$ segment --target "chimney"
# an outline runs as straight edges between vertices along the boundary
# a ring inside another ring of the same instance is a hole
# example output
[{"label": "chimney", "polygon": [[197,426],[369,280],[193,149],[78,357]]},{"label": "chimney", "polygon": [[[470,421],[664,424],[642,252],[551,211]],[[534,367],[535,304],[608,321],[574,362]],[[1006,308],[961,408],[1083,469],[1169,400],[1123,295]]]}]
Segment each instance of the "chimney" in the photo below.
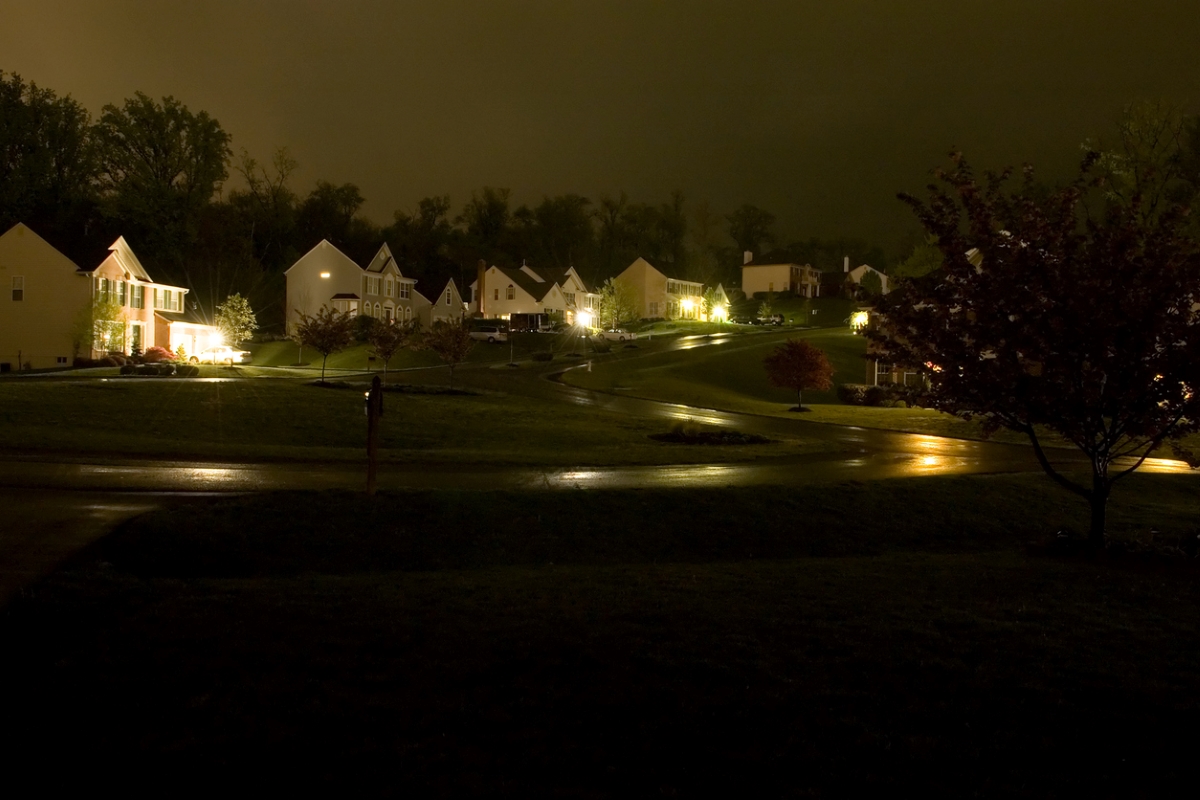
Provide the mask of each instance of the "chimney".
[{"label": "chimney", "polygon": [[844,273],[849,273],[849,265],[850,261],[848,256],[844,256]]},{"label": "chimney", "polygon": [[478,308],[478,312],[480,316],[486,318],[485,309],[485,282],[486,264],[485,260],[481,259],[478,261],[477,274]]},{"label": "chimney", "polygon": [[753,259],[753,251],[746,250],[743,254],[743,265],[749,264]]}]

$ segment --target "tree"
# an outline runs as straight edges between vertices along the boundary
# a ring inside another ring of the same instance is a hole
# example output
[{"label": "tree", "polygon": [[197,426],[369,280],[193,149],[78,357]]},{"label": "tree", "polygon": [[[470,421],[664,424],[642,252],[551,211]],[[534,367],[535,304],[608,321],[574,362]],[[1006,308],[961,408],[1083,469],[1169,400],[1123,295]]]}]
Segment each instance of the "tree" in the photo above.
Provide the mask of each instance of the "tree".
[{"label": "tree", "polygon": [[501,249],[502,241],[508,232],[511,219],[509,205],[510,189],[503,188],[484,187],[481,194],[474,193],[461,214],[456,218],[456,222],[464,224],[467,236],[481,255],[488,259],[494,258]]},{"label": "tree", "polygon": [[702,296],[702,308],[706,321],[712,321],[714,311],[718,305],[718,296],[715,287],[708,287],[704,292]]},{"label": "tree", "polygon": [[228,175],[227,164],[231,156],[230,137],[207,112],[194,113],[172,97],[164,97],[160,104],[139,91],[120,108],[107,104],[95,129],[102,164],[101,181],[111,215],[135,228],[144,249],[156,262],[177,265],[184,251],[196,238],[199,216]]},{"label": "tree", "polygon": [[322,306],[313,317],[297,309],[298,318],[293,336],[299,345],[311,347],[323,355],[321,381],[324,384],[326,360],[329,354],[343,350],[353,342],[356,321],[353,315],[338,311],[328,306]]},{"label": "tree", "polygon": [[434,352],[442,362],[449,366],[450,380],[450,387],[453,388],[454,370],[465,359],[475,344],[475,340],[471,338],[469,328],[463,323],[439,320],[434,322],[431,328],[422,338],[422,346]]},{"label": "tree", "polygon": [[760,246],[774,242],[774,237],[770,230],[776,220],[773,214],[750,204],[744,204],[726,217],[729,224],[729,234],[741,251],[759,252]]},{"label": "tree", "polygon": [[126,319],[123,307],[112,294],[97,294],[89,305],[85,307],[76,315],[71,328],[71,338],[73,357],[78,358],[86,351],[89,358],[93,350],[124,349],[124,332]]},{"label": "tree", "polygon": [[639,311],[635,291],[631,286],[626,283],[610,278],[603,284],[600,290],[599,318],[602,326],[607,324],[610,329],[616,329],[636,319]]},{"label": "tree", "polygon": [[375,320],[372,326],[367,333],[367,341],[376,357],[382,359],[385,379],[388,364],[397,352],[415,341],[420,329],[420,320],[412,320],[408,322],[399,322]]},{"label": "tree", "polygon": [[770,383],[776,387],[796,389],[797,393],[797,402],[796,411],[804,411],[801,400],[802,389],[828,390],[831,386],[833,369],[822,350],[804,340],[790,339],[782,343],[765,358],[763,363]]},{"label": "tree", "polygon": [[215,317],[216,325],[226,342],[236,347],[252,336],[257,329],[257,322],[256,317],[248,301],[242,295],[234,293],[227,298],[224,302],[217,306]]},{"label": "tree", "polygon": [[864,273],[859,285],[861,291],[868,296],[873,297],[881,295],[883,291],[883,287],[881,278],[876,272],[869,270]]},{"label": "tree", "polygon": [[[1029,167],[1019,188],[1008,191],[1009,171],[977,181],[966,162],[956,153],[951,169],[937,172],[943,186],[931,185],[928,203],[903,195],[942,251],[944,266],[924,278],[909,281],[878,304],[877,324],[868,332],[878,359],[907,365],[924,373],[931,385],[924,404],[967,418],[981,417],[988,433],[1002,427],[1027,435],[1040,465],[1054,481],[1089,502],[1091,542],[1103,543],[1107,502],[1114,483],[1129,474],[1169,439],[1198,429],[1200,419],[1200,318],[1193,309],[1200,296],[1200,250],[1183,228],[1186,210],[1178,207],[1147,216],[1137,195],[1126,202],[1109,202],[1097,218],[1086,214],[1085,193],[1099,189],[1094,154],[1084,160],[1079,177],[1067,187],[1046,193],[1037,186]],[[1046,428],[1078,447],[1090,463],[1090,482],[1080,482],[1052,467],[1039,439]]]},{"label": "tree", "polygon": [[774,293],[772,292],[768,292],[766,297],[761,303],[758,310],[758,317],[761,319],[767,319],[771,317],[774,311],[773,307]]},{"label": "tree", "polygon": [[925,240],[915,246],[911,254],[906,259],[891,270],[888,274],[894,278],[918,278],[928,274],[941,267],[942,263],[942,253],[938,245],[936,237],[927,236]]}]

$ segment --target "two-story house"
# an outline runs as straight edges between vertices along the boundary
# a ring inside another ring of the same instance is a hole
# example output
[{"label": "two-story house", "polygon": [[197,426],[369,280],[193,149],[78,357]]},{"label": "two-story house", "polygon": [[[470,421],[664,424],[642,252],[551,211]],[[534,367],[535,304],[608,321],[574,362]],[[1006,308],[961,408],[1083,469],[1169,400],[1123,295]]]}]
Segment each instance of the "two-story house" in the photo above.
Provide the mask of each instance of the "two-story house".
[{"label": "two-story house", "polygon": [[639,316],[645,319],[700,319],[703,314],[703,283],[669,276],[643,257],[639,257],[613,280],[629,285],[636,298]]},{"label": "two-story house", "polygon": [[526,264],[516,269],[493,265],[489,267],[481,264],[476,281],[470,285],[472,299],[470,306],[472,313],[491,319],[505,319],[515,323],[541,317],[557,317],[568,323],[574,323],[579,312],[593,313],[599,304],[599,295],[589,289],[573,267],[563,271],[538,270]]},{"label": "two-story house", "polygon": [[[187,288],[153,281],[123,236],[115,241],[101,263],[93,269],[81,268],[26,226],[19,223],[0,237],[0,285],[6,293],[0,297],[0,371],[68,366],[76,356],[97,357],[113,351],[127,354],[154,346],[172,348],[171,339],[176,332],[194,346],[210,347],[218,335],[214,327],[180,319],[186,307]],[[90,325],[92,306],[100,301],[117,308],[117,318],[101,324]]]},{"label": "two-story house", "polygon": [[803,297],[819,297],[822,278],[822,272],[808,264],[800,265],[769,255],[759,259],[755,259],[752,252],[746,250],[742,270],[742,290],[748,299],[757,294],[791,294]]}]

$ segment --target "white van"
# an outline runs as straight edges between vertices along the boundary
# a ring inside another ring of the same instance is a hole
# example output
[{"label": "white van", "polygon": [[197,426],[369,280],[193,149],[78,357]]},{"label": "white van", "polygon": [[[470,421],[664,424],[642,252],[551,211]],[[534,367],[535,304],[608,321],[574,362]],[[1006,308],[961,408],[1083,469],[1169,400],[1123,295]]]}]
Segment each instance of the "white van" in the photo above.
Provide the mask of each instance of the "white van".
[{"label": "white van", "polygon": [[491,343],[504,342],[508,341],[508,331],[494,326],[481,326],[473,329],[469,332],[470,338]]}]

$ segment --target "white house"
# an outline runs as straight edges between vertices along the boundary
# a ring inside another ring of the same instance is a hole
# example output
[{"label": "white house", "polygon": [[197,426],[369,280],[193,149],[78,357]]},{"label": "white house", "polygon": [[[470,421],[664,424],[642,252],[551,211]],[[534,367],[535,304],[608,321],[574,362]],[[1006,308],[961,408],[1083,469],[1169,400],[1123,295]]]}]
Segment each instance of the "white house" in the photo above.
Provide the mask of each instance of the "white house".
[{"label": "white house", "polygon": [[472,298],[470,308],[473,314],[492,319],[512,319],[514,315],[536,315],[541,314],[558,316],[568,323],[573,323],[578,312],[598,309],[599,295],[589,290],[573,267],[561,272],[538,271],[527,264],[515,269],[496,266],[487,267],[481,263],[477,279],[470,286]]},{"label": "white house", "polygon": [[820,296],[821,271],[808,264],[800,265],[768,256],[756,261],[750,251],[745,251],[742,272],[742,290],[748,298],[760,293],[792,294],[803,297],[816,297]]},{"label": "white house", "polygon": [[358,314],[362,307],[363,269],[347,256],[326,240],[322,240],[307,253],[299,259],[285,272],[286,284],[286,329],[290,332],[298,320],[301,313],[312,316],[324,305],[345,313]]},{"label": "white house", "polygon": [[461,296],[454,280],[450,279],[443,290],[432,303],[430,309],[430,324],[437,321],[461,321],[467,312]]},{"label": "white house", "polygon": [[873,274],[879,278],[882,289],[880,293],[887,294],[890,289],[887,275],[866,264],[861,265],[853,269],[848,269],[848,261],[845,265],[846,273],[846,280],[861,285],[863,279],[869,274]]}]

